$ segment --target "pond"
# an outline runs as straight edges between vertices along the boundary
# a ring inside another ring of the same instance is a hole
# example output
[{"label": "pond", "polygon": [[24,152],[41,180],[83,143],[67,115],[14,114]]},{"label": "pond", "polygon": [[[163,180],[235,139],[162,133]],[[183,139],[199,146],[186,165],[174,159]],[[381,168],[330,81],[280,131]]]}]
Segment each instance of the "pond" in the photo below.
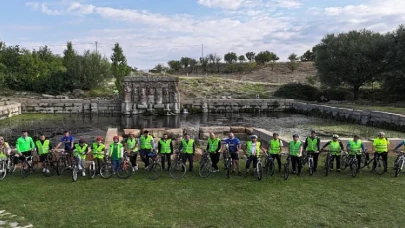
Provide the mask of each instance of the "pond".
[{"label": "pond", "polygon": [[26,114],[10,118],[0,121],[0,135],[4,136],[11,145],[14,145],[17,138],[21,133],[22,130],[28,130],[30,135],[35,139],[40,133],[44,134],[55,142],[60,139],[64,130],[70,130],[75,138],[82,137],[89,139],[98,136],[105,136],[106,130],[110,127],[115,127],[121,130],[125,128],[133,128],[137,129],[147,127],[153,128],[157,127],[176,128],[182,128],[196,136],[200,126],[219,126],[223,125],[230,126],[235,126],[256,127],[278,132],[283,136],[290,136],[295,133],[305,136],[309,135],[310,130],[316,130],[321,137],[328,138],[333,134],[338,134],[342,137],[350,137],[354,134],[358,134],[365,139],[374,137],[380,131],[385,131],[388,137],[396,137],[403,138],[405,134],[402,132],[384,130],[376,128],[340,122],[295,114],[277,113],[247,114],[213,114],[182,114],[175,116],[148,116],[140,115],[128,117],[122,116],[108,116],[61,115],[43,114]]}]

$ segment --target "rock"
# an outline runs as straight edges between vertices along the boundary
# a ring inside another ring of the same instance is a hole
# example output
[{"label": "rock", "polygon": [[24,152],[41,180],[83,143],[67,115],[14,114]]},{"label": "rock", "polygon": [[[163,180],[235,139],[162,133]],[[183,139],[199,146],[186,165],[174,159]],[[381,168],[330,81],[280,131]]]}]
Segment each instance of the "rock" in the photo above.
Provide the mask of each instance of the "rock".
[{"label": "rock", "polygon": [[211,133],[209,132],[219,133],[228,134],[230,131],[230,127],[228,126],[212,126],[210,127],[200,127],[199,130],[200,133]]},{"label": "rock", "polygon": [[52,99],[56,97],[55,96],[47,94],[42,94],[41,96],[44,98],[48,99]]},{"label": "rock", "polygon": [[174,139],[181,138],[183,135],[183,129],[179,128],[174,128],[176,129],[170,129],[166,130],[167,135],[168,133],[169,138]]},{"label": "rock", "polygon": [[221,96],[221,99],[226,99],[226,96]]},{"label": "rock", "polygon": [[248,127],[250,128],[245,128],[245,129],[246,134],[250,134],[249,135],[253,134],[253,128]]},{"label": "rock", "polygon": [[69,99],[69,97],[61,95],[56,96],[57,99]]},{"label": "rock", "polygon": [[246,131],[245,127],[241,126],[231,126],[230,129],[231,132],[234,133],[246,133]]},{"label": "rock", "polygon": [[83,90],[79,89],[75,89],[72,91],[72,95],[77,97],[78,96],[83,96],[85,94]]},{"label": "rock", "polygon": [[232,97],[231,96],[227,96],[227,99],[232,99]]}]

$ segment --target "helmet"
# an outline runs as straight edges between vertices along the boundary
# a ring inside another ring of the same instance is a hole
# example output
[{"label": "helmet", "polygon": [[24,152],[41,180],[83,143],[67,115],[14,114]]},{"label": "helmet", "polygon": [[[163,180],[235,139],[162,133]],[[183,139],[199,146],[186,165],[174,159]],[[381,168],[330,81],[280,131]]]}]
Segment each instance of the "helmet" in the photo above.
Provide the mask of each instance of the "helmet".
[{"label": "helmet", "polygon": [[98,137],[97,136],[96,141],[102,141],[104,139],[102,137]]},{"label": "helmet", "polygon": [[253,139],[254,138],[256,138],[257,140],[258,136],[256,135],[252,135],[249,137]]},{"label": "helmet", "polygon": [[299,138],[299,135],[298,134],[294,134],[293,137],[294,139],[295,137]]},{"label": "helmet", "polygon": [[385,136],[385,133],[384,132],[380,132],[379,131],[378,136]]},{"label": "helmet", "polygon": [[119,140],[119,136],[115,136],[114,135],[113,140]]},{"label": "helmet", "polygon": [[340,137],[336,134],[335,134],[331,137],[335,138],[339,138]]}]

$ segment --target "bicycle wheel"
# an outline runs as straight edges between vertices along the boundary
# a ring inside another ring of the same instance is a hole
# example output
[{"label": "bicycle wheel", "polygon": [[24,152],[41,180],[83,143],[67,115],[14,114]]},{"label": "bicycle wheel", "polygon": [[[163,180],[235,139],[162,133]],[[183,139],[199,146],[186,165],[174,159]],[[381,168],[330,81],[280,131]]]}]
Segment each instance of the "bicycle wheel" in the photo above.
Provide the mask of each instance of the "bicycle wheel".
[{"label": "bicycle wheel", "polygon": [[171,165],[169,171],[169,175],[174,179],[180,179],[184,177],[186,173],[186,167],[184,163],[180,162],[175,162],[175,163]]},{"label": "bicycle wheel", "polygon": [[342,171],[346,169],[348,166],[348,160],[346,156],[341,156],[340,159],[341,169]]},{"label": "bicycle wheel", "polygon": [[228,159],[226,162],[226,168],[227,166],[226,173],[226,177],[229,178],[230,178],[231,168],[232,164],[231,166],[231,159]]},{"label": "bicycle wheel", "polygon": [[262,180],[263,174],[263,168],[261,163],[258,163],[256,168],[257,176],[257,177],[259,181]]},{"label": "bicycle wheel", "polygon": [[361,169],[368,165],[369,159],[366,159],[366,156],[363,152],[362,154],[360,166],[360,170]]},{"label": "bicycle wheel", "polygon": [[160,164],[158,163],[152,163],[152,166],[148,169],[147,174],[150,179],[155,180],[159,179],[161,175],[163,170]]},{"label": "bicycle wheel", "polygon": [[61,157],[58,158],[56,166],[57,174],[57,175],[61,175],[66,168],[67,167],[67,163],[66,158],[61,156]]},{"label": "bicycle wheel", "polygon": [[107,179],[111,178],[113,174],[112,165],[111,163],[105,163],[101,166],[100,170],[100,174],[102,178]]},{"label": "bicycle wheel", "polygon": [[328,176],[331,168],[331,162],[330,155],[328,155],[325,161],[325,176]]},{"label": "bicycle wheel", "polygon": [[42,170],[42,174],[46,177],[50,177],[54,175],[54,171],[53,166],[51,163],[52,162],[46,161],[43,163],[43,167],[46,169],[45,172]]},{"label": "bicycle wheel", "polygon": [[309,171],[309,175],[312,176],[314,172],[313,164],[313,160],[311,159],[309,159],[308,162]]},{"label": "bicycle wheel", "polygon": [[32,168],[31,166],[33,172],[34,171],[38,168],[39,161],[39,157],[37,156],[33,156],[32,159]]},{"label": "bicycle wheel", "polygon": [[351,162],[350,166],[351,170],[351,174],[354,179],[356,177],[358,172],[358,168],[357,161],[353,162]]},{"label": "bicycle wheel", "polygon": [[290,171],[289,167],[289,163],[287,162],[284,166],[284,180],[287,180],[289,177]]},{"label": "bicycle wheel", "polygon": [[0,161],[0,180],[3,180],[6,176],[7,172],[6,165],[7,164],[6,161]]},{"label": "bicycle wheel", "polygon": [[131,176],[133,171],[132,170],[132,166],[130,162],[126,161],[125,161],[121,163],[117,173],[118,177],[122,179],[127,179]]},{"label": "bicycle wheel", "polygon": [[26,178],[27,177],[30,170],[28,162],[24,161],[21,166],[21,174],[22,178]]},{"label": "bicycle wheel", "polygon": [[96,172],[95,167],[95,165],[92,161],[89,165],[88,170],[89,178],[93,179],[95,176]]},{"label": "bicycle wheel", "polygon": [[374,170],[377,174],[381,175],[384,174],[384,168],[385,170],[384,164],[384,160],[383,162],[382,158],[378,157],[379,158],[374,158],[376,159],[375,162],[373,166],[374,166]]},{"label": "bicycle wheel", "polygon": [[72,171],[72,178],[73,182],[76,182],[77,181],[78,173],[78,168],[76,167],[74,167]]},{"label": "bicycle wheel", "polygon": [[272,160],[272,159],[267,162],[266,170],[267,174],[269,174],[271,176],[273,175],[275,171],[274,160]]},{"label": "bicycle wheel", "polygon": [[11,158],[10,157],[8,161],[7,159],[7,171],[8,173],[12,173],[15,172],[16,168],[16,164],[14,164],[14,160]]},{"label": "bicycle wheel", "polygon": [[208,160],[204,160],[200,165],[199,169],[199,173],[200,177],[201,177],[205,178],[209,176],[211,170],[209,169],[211,168]]}]

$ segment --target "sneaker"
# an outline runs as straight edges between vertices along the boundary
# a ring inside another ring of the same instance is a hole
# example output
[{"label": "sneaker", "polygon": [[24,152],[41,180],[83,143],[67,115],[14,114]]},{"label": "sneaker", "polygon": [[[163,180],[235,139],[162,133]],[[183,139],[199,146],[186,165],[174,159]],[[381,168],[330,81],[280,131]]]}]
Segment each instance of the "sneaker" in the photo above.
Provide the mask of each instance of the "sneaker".
[{"label": "sneaker", "polygon": [[136,171],[134,166],[133,168],[132,166],[132,170],[133,172]]},{"label": "sneaker", "polygon": [[46,171],[45,167],[44,169],[43,167],[42,172],[45,173]]},{"label": "sneaker", "polygon": [[342,171],[340,169],[336,169],[338,170],[336,171],[340,173]]},{"label": "sneaker", "polygon": [[134,167],[135,171],[139,170],[138,169],[138,165],[137,165]]},{"label": "sneaker", "polygon": [[86,175],[86,174],[83,170],[82,175],[84,178]]},{"label": "sneaker", "polygon": [[46,173],[50,173],[50,170],[48,169],[46,169]]}]

